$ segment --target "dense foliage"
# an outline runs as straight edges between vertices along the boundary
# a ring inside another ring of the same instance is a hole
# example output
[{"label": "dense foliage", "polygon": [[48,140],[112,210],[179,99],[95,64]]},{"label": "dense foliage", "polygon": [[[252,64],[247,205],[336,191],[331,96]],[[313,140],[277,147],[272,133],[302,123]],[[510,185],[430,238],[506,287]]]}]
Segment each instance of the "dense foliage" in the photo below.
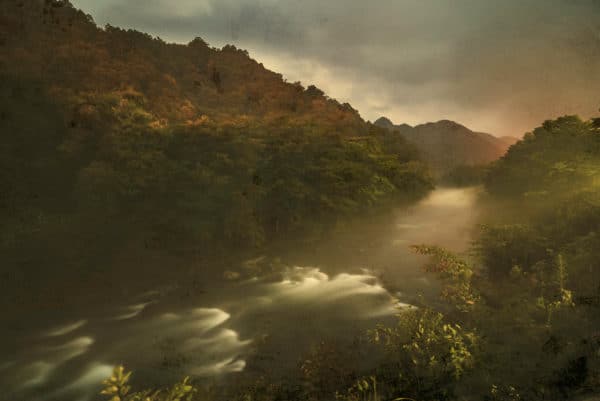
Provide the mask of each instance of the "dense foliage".
[{"label": "dense foliage", "polygon": [[530,133],[525,134],[523,140],[513,146],[507,154],[494,167],[486,179],[486,187],[493,196],[527,199],[533,203],[543,198],[547,206],[553,206],[578,193],[594,188],[599,172],[600,139],[597,128],[592,121],[583,121],[575,116],[566,116],[555,120],[550,120]]},{"label": "dense foliage", "polygon": [[319,89],[288,83],[250,58],[246,52],[228,46],[218,51],[197,38],[187,45],[168,44],[144,34],[112,27],[98,28],[89,17],[65,1],[10,1],[0,3],[2,13],[0,57],[0,193],[2,272],[10,286],[38,294],[54,287],[50,284],[69,274],[78,283],[105,281],[124,266],[133,275],[164,265],[189,265],[197,260],[254,251],[279,240],[315,241],[349,215],[373,212],[387,203],[409,202],[426,194],[432,187],[427,168],[420,160],[416,149],[402,139],[364,122],[355,110],[326,97]]}]

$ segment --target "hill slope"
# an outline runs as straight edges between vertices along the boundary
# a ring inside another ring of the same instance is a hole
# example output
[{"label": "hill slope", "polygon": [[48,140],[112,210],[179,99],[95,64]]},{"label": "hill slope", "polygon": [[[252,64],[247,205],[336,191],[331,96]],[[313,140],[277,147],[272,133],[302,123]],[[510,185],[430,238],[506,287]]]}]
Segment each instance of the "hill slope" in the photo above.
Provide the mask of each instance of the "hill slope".
[{"label": "hill slope", "polygon": [[387,118],[383,117],[374,122],[376,126],[400,133],[405,138],[416,145],[436,172],[440,174],[451,170],[461,165],[479,165],[486,164],[501,157],[517,139],[511,138],[498,138],[486,133],[475,132],[453,121],[443,120],[433,123],[428,123],[412,127],[406,124],[395,125]]},{"label": "hill slope", "polygon": [[364,123],[356,111],[347,104],[341,104],[328,98],[318,88],[311,86],[305,89],[298,83],[291,84],[284,81],[281,75],[268,70],[261,64],[250,58],[246,52],[229,45],[219,49],[210,47],[198,37],[187,45],[169,44],[143,33],[108,26],[98,30],[91,17],[71,6],[69,2],[56,0],[5,0],[0,5],[0,70],[51,82],[52,86],[63,96],[133,89],[143,94],[148,102],[148,108],[158,123],[179,122],[193,124],[202,116],[245,124],[258,121],[262,124],[275,123],[282,118],[296,125],[311,123],[327,124],[339,130],[360,128]]},{"label": "hill slope", "polygon": [[30,292],[43,293],[69,275],[71,281],[105,283],[119,273],[176,269],[170,257],[182,258],[181,266],[191,266],[190,259],[264,251],[265,245],[279,240],[314,241],[349,216],[372,212],[388,202],[411,201],[432,189],[429,174],[415,147],[396,135],[365,123],[354,109],[329,98],[316,87],[288,83],[231,45],[215,50],[199,38],[186,45],[169,44],[143,33],[110,27],[99,29],[90,17],[64,0],[7,0],[0,2],[0,221],[0,251],[4,256],[0,273],[19,271],[11,288],[33,288]]}]

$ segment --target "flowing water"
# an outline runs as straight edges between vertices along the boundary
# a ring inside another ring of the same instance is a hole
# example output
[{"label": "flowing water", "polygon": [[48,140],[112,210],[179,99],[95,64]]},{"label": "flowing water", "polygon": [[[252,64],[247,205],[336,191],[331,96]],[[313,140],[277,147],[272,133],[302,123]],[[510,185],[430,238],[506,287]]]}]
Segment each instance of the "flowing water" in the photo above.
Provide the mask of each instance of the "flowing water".
[{"label": "flowing water", "polygon": [[343,235],[322,244],[309,259],[314,266],[285,267],[275,275],[255,276],[233,272],[230,277],[238,278],[203,284],[203,289],[182,298],[181,288],[165,286],[127,299],[108,300],[103,308],[82,308],[78,314],[39,326],[48,320],[41,316],[28,316],[31,327],[21,327],[17,338],[11,338],[11,347],[0,354],[0,383],[9,392],[0,396],[12,400],[92,400],[99,391],[99,383],[109,375],[114,365],[123,363],[150,383],[162,383],[186,375],[227,381],[243,370],[275,369],[280,372],[292,371],[304,351],[321,338],[352,339],[379,323],[392,323],[395,314],[415,296],[432,288],[432,284],[419,267],[424,261],[408,250],[409,245],[423,243],[441,245],[460,252],[467,248],[476,217],[477,189],[445,189],[441,188],[413,207],[398,211],[390,216],[354,227],[354,235]]}]

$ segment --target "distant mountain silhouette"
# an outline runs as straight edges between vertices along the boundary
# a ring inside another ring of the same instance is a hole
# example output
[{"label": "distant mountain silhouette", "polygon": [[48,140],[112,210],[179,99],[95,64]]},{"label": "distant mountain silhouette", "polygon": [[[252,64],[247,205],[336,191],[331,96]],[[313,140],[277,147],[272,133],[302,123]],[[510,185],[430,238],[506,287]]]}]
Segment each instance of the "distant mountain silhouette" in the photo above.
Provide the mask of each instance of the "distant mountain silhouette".
[{"label": "distant mountain silhouette", "polygon": [[393,129],[396,127],[395,126],[391,120],[386,117],[380,117],[379,119],[374,122],[374,124],[380,127],[389,129]]},{"label": "distant mountain silhouette", "polygon": [[395,125],[388,117],[382,117],[374,122],[376,126],[397,132],[417,146],[437,174],[442,174],[460,165],[475,165],[486,164],[501,157],[512,144],[516,142],[517,138],[507,137],[499,138],[486,133],[475,132],[462,125],[450,120],[442,120],[437,122],[423,124],[412,127],[407,124]]}]

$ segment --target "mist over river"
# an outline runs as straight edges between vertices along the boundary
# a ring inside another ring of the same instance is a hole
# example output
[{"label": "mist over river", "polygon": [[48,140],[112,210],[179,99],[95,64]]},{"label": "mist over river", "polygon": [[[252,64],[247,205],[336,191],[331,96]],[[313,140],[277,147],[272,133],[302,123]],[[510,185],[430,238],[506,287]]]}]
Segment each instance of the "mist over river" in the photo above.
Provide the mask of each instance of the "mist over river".
[{"label": "mist over river", "polygon": [[300,249],[281,259],[282,268],[274,274],[252,276],[248,267],[262,262],[260,258],[235,267],[222,279],[203,283],[188,296],[182,297],[181,287],[169,284],[127,297],[112,297],[107,294],[106,304],[91,308],[84,306],[59,318],[33,314],[24,318],[19,328],[1,332],[4,340],[0,355],[0,380],[8,393],[0,395],[0,400],[92,400],[98,393],[102,381],[117,363],[135,371],[136,383],[167,383],[186,374],[222,383],[234,380],[240,372],[274,369],[284,375],[296,367],[303,353],[321,339],[333,339],[345,347],[378,323],[391,323],[400,308],[407,307],[412,298],[435,287],[421,271],[423,260],[408,249],[411,244],[439,245],[461,253],[468,248],[476,219],[478,189],[439,188],[417,204],[382,217],[351,223],[343,231],[309,250]]}]

